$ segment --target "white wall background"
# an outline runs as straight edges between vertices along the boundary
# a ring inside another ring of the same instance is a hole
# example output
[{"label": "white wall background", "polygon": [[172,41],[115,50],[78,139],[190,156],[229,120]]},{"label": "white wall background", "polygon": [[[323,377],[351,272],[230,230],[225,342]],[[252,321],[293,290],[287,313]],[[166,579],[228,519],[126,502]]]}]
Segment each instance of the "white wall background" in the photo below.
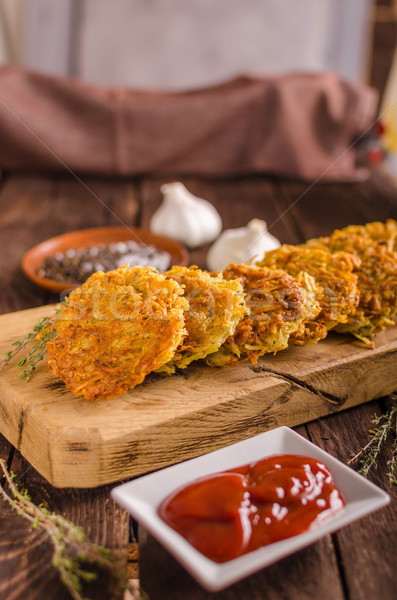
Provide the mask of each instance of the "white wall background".
[{"label": "white wall background", "polygon": [[368,57],[372,0],[7,0],[1,2],[19,8],[18,16],[12,15],[14,33],[18,29],[15,41],[19,61],[27,66],[55,73],[76,75],[94,83],[178,89],[212,84],[243,72],[277,73],[295,70],[315,71],[332,69],[351,79],[365,80]]},{"label": "white wall background", "polygon": [[[86,0],[84,10],[85,33],[80,40],[81,57],[80,70],[83,77],[98,82],[110,81],[116,83],[122,80],[140,86],[159,85],[163,87],[194,86],[214,82],[245,70],[275,72],[287,69],[318,69],[322,66],[328,0],[208,0],[118,0],[111,2],[99,2],[95,0]],[[115,28],[108,25],[117,23],[117,34],[122,44],[122,54],[114,43]]]}]

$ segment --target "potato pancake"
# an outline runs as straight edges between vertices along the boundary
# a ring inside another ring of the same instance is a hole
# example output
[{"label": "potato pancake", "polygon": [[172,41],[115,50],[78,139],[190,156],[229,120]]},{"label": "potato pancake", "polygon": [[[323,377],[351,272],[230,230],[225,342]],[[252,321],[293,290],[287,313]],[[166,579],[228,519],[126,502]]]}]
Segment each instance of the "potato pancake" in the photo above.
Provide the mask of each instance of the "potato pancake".
[{"label": "potato pancake", "polygon": [[365,225],[354,225],[348,226],[338,231],[342,232],[342,236],[355,236],[360,235],[366,237],[366,236],[386,247],[387,250],[397,252],[397,222],[393,219],[388,219],[385,223],[381,222],[372,222]]},{"label": "potato pancake", "polygon": [[172,360],[162,367],[158,371],[173,373],[176,367],[181,368],[187,367],[192,361],[205,358],[208,354],[216,352],[229,335],[233,334],[238,323],[245,313],[246,309],[242,284],[237,279],[228,281],[220,275],[213,275],[200,269],[196,266],[186,267],[175,266],[164,274],[167,279],[172,279],[184,287],[184,296],[188,299],[189,305],[185,315],[185,327],[188,333],[178,348]]},{"label": "potato pancake", "polygon": [[226,280],[241,279],[246,297],[246,303],[250,313],[240,320],[233,335],[229,336],[225,342],[216,353],[207,356],[206,363],[211,366],[222,366],[244,359],[249,359],[252,363],[256,363],[259,357],[266,353],[279,351],[286,348],[291,334],[296,331],[306,320],[314,318],[320,309],[313,290],[315,286],[313,279],[307,276],[299,281],[286,273],[278,270],[250,265],[230,264],[223,273]]},{"label": "potato pancake", "polygon": [[184,325],[184,315],[189,303],[183,296],[183,287],[151,268],[137,267],[131,269],[126,266],[106,273],[98,272],[93,275],[79,288],[72,291],[66,300],[56,327],[57,333],[55,338],[47,344],[49,369],[53,375],[62,379],[75,396],[83,396],[90,401],[102,398],[115,398],[143,381],[146,375],[171,359],[186,333]]},{"label": "potato pancake", "polygon": [[393,319],[397,310],[397,254],[388,248],[393,241],[395,223],[391,220],[385,225],[374,223],[363,226],[351,226],[335,231],[328,237],[319,238],[310,240],[306,243],[306,247],[320,247],[332,252],[345,251],[359,258],[360,264],[355,267],[354,272],[357,276],[357,284],[360,294],[360,301],[356,311],[349,316],[347,322],[336,327],[336,331],[343,333],[350,333],[368,345],[373,346],[372,340],[375,334],[389,325],[394,325]]},{"label": "potato pancake", "polygon": [[277,249],[267,253],[259,265],[282,269],[294,277],[303,271],[313,277],[320,291],[317,296],[321,309],[320,313],[301,327],[296,334],[291,336],[290,343],[297,345],[304,345],[317,342],[327,336],[328,331],[340,323],[346,323],[349,316],[357,308],[359,301],[359,293],[357,285],[357,277],[352,271],[359,262],[357,258],[345,252],[334,254],[324,249],[310,248],[302,246],[284,245]]}]

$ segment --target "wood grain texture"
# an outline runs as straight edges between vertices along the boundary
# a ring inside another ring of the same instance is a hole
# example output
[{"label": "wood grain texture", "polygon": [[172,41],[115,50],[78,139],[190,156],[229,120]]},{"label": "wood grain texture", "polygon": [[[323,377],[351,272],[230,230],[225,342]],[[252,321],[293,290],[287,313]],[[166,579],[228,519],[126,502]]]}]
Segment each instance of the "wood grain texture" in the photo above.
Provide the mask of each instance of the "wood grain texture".
[{"label": "wood grain texture", "polygon": [[77,180],[69,178],[60,180],[59,193],[60,214],[63,227],[67,226],[66,231],[91,227],[110,226],[123,226],[127,227],[136,225],[139,206],[136,195],[136,185],[132,181],[113,178],[102,178],[79,175]]},{"label": "wood grain texture", "polygon": [[0,300],[1,313],[40,305],[46,302],[54,302],[59,300],[59,296],[42,290],[28,280],[24,275],[21,268],[21,261],[25,252],[38,243],[56,235],[80,229],[109,225],[135,226],[138,213],[138,205],[135,192],[135,186],[130,182],[84,177],[79,180],[58,176],[51,178],[34,175],[21,175],[7,177],[0,188],[0,235],[3,251],[0,255],[0,271],[1,275]]},{"label": "wood grain texture", "polygon": [[[41,304],[58,298],[35,286],[23,276],[19,262],[25,251],[46,238],[80,228],[119,224],[119,218],[127,225],[135,225],[138,209],[134,185],[131,181],[102,180],[98,178],[83,178],[87,187],[75,180],[59,176],[46,178],[39,175],[17,175],[5,177],[0,190],[0,235],[3,251],[0,255],[0,271],[1,275],[0,300],[1,312],[7,312]],[[60,581],[58,572],[51,566],[52,548],[50,540],[40,532],[32,530],[28,523],[1,502],[0,511],[0,600],[42,600],[46,598],[69,599],[70,595]],[[45,506],[84,527],[89,539],[112,550],[118,566],[126,568],[128,551],[129,516],[110,499],[110,490],[107,486],[88,491],[70,488],[60,491],[49,484],[16,451],[11,466],[22,486],[26,486],[35,502],[44,502]],[[84,589],[84,595],[97,600],[119,600],[122,596],[112,577],[98,569],[98,580]],[[7,459],[13,457],[13,447],[0,434],[0,457]]]},{"label": "wood grain texture", "polygon": [[325,600],[345,600],[339,576],[335,554],[330,537],[325,538],[313,545],[296,553],[293,557],[288,557],[228,588],[216,593],[210,593],[203,589],[155,539],[141,527],[139,533],[140,555],[140,581],[142,589],[149,596],[150,600],[246,600],[307,600],[313,598]]},{"label": "wood grain texture", "polygon": [[[257,364],[243,363],[222,369],[211,368],[201,364],[192,365],[181,373],[172,376],[150,375],[143,384],[114,400],[88,403],[83,399],[73,397],[59,380],[53,379],[43,362],[29,383],[20,379],[16,357],[0,377],[0,431],[53,486],[60,487],[92,487],[134,476],[205,453],[281,425],[294,426],[390,393],[397,388],[397,328],[392,327],[378,335],[375,350],[358,347],[348,337],[334,335],[317,345],[291,348],[276,355],[263,357]],[[13,340],[23,336],[42,315],[51,314],[52,306],[0,316],[2,336],[0,352],[6,352]]]},{"label": "wood grain texture", "polygon": [[[104,487],[89,491],[68,489],[60,491],[50,486],[16,451],[11,467],[16,476],[15,480],[21,488],[27,488],[32,499],[37,504],[43,503],[45,507],[84,528],[87,538],[93,543],[103,545],[112,551],[115,561],[115,568],[126,569],[128,553],[128,515],[110,499],[110,488]],[[53,550],[51,542],[45,532],[34,529],[20,516],[15,514],[5,503],[0,502],[0,524],[2,533],[0,545],[0,600],[12,600],[27,598],[31,600],[41,600],[45,598],[70,599],[70,595],[60,580],[59,573],[51,564]],[[97,575],[97,580],[84,586],[84,596],[92,598],[110,598],[121,600],[122,592],[112,574],[90,565],[85,565]]]},{"label": "wood grain texture", "polygon": [[291,181],[282,181],[281,186],[284,196],[284,201],[288,216],[295,224],[300,233],[301,241],[322,235],[328,235],[335,229],[354,224],[364,224],[371,221],[385,220],[389,218],[397,219],[396,187],[394,181],[373,170],[366,181],[342,185],[337,183],[324,184],[320,182],[313,184]]},{"label": "wood grain texture", "polygon": [[[28,249],[37,243],[37,230],[41,230],[44,240],[52,230],[48,225],[57,189],[57,185],[52,180],[31,176],[25,176],[18,178],[9,178],[2,182],[0,193],[0,236],[2,247],[0,255],[0,271],[1,275],[0,298],[1,311],[5,312],[37,306],[40,297],[43,304],[43,295],[39,289],[28,281],[22,272],[20,263],[23,255]],[[29,215],[29,226],[26,226],[26,215]]]},{"label": "wood grain texture", "polygon": [[[391,457],[391,444],[384,448],[378,463],[378,468],[371,471],[369,477],[373,482],[391,495],[392,501],[388,506],[352,524],[333,535],[349,600],[366,600],[370,598],[379,598],[390,600],[395,599],[396,583],[397,546],[395,542],[397,535],[397,522],[395,518],[395,509],[397,498],[397,488],[390,485],[386,475],[387,469],[387,462]],[[345,463],[369,441],[369,430],[374,413],[380,415],[379,405],[372,403],[365,406],[355,408],[343,414],[333,415],[325,419],[317,420],[310,425],[310,440]],[[376,577],[373,573],[376,568]]]},{"label": "wood grain texture", "polygon": [[[223,598],[303,600],[315,598],[342,600],[394,600],[396,580],[395,513],[395,491],[387,485],[385,462],[389,456],[386,451],[373,480],[393,494],[394,500],[387,508],[361,521],[224,592]],[[184,183],[194,192],[213,201],[221,212],[225,227],[238,227],[256,215],[266,220],[279,219],[272,231],[284,242],[298,243],[307,237],[330,233],[333,228],[397,215],[397,188],[391,180],[373,171],[369,181],[358,184],[318,184],[308,191],[309,185],[270,177],[243,178],[216,181],[187,178]],[[0,233],[3,251],[0,255],[0,310],[5,313],[58,300],[25,279],[20,268],[20,258],[24,251],[46,238],[66,231],[92,226],[117,224],[109,211],[98,207],[98,201],[68,177],[12,174],[0,182]],[[51,549],[50,542],[32,536],[32,532],[16,514],[7,511],[0,514],[0,600],[37,600],[69,597],[49,565]],[[16,451],[12,467],[16,471],[35,498],[86,527],[90,538],[115,550],[121,561],[126,559],[127,513],[113,509],[106,485],[89,490],[67,488],[59,490],[47,483]],[[380,408],[377,401],[311,421],[297,430],[344,462],[367,442],[371,415]],[[107,180],[83,177],[84,181],[120,217],[128,224],[147,226],[151,215],[160,202],[160,181],[150,179],[139,181]],[[155,545],[142,534],[139,541],[140,554],[139,565],[144,587],[150,589],[151,600],[208,598],[203,590],[186,578],[178,565],[174,568],[168,557],[159,558]],[[243,411],[241,421],[231,422],[226,403],[219,408],[226,413],[221,427],[211,429],[198,450],[202,454],[212,432],[220,445],[227,443],[228,433],[235,435],[237,429],[247,428],[247,437],[259,429],[272,414],[259,410],[252,423]],[[345,369],[345,377],[356,390],[355,399],[368,398],[372,389],[372,365],[364,361],[358,373]],[[100,573],[95,590],[86,590],[86,595],[97,600],[116,598],[109,590],[107,577]],[[302,387],[298,357],[289,374],[299,381],[279,381],[280,388],[287,391],[286,407],[290,401],[287,396]],[[332,369],[324,376],[319,366],[315,379],[316,389],[332,391]],[[192,252],[192,262],[205,265],[206,247]],[[9,458],[11,445],[0,436],[0,455]],[[392,362],[379,374],[389,382],[396,369]],[[263,402],[263,394],[257,391],[250,400],[249,410]],[[150,410],[155,414],[162,399],[156,398],[150,402]],[[189,388],[195,372],[188,372],[184,381],[185,389]],[[200,426],[199,411],[190,431]],[[152,446],[147,439],[145,451],[152,452]],[[137,403],[133,409],[142,414],[142,406]],[[174,391],[170,385],[167,389],[171,399]],[[241,379],[242,393],[247,388]],[[134,445],[128,449],[134,457]],[[58,395],[60,390],[55,381],[55,390]],[[181,404],[177,396],[174,405]],[[184,449],[176,445],[177,452]]]}]

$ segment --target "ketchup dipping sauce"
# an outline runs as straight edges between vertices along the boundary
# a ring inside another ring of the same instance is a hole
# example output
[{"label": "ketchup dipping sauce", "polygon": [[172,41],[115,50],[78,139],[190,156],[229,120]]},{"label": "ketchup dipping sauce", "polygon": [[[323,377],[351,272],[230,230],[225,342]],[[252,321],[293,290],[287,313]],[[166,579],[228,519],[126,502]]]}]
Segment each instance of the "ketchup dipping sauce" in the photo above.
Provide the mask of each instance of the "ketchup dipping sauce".
[{"label": "ketchup dipping sauce", "polygon": [[325,465],[312,458],[298,455],[274,455],[255,462],[199,479],[168,496],[161,504],[158,510],[159,516],[201,553],[217,563],[223,563],[264,546],[299,534],[318,524],[344,507],[345,503],[341,494],[334,484],[331,473]]}]

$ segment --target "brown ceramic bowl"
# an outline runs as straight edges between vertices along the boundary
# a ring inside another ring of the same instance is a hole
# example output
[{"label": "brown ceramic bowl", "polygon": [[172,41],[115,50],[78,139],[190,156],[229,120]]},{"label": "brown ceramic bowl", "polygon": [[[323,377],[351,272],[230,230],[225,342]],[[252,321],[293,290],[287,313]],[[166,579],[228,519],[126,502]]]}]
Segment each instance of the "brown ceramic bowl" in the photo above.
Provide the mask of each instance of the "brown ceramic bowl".
[{"label": "brown ceramic bowl", "polygon": [[29,250],[23,257],[22,266],[23,271],[28,278],[39,286],[56,293],[60,293],[79,286],[76,284],[64,283],[50,279],[44,278],[37,275],[37,270],[43,265],[46,258],[72,248],[87,248],[101,244],[109,244],[124,241],[133,241],[147,245],[154,246],[158,249],[169,253],[171,257],[171,264],[186,266],[188,262],[188,253],[186,249],[175,241],[165,237],[156,235],[147,230],[136,228],[112,227],[104,227],[71,232],[46,240]]}]

